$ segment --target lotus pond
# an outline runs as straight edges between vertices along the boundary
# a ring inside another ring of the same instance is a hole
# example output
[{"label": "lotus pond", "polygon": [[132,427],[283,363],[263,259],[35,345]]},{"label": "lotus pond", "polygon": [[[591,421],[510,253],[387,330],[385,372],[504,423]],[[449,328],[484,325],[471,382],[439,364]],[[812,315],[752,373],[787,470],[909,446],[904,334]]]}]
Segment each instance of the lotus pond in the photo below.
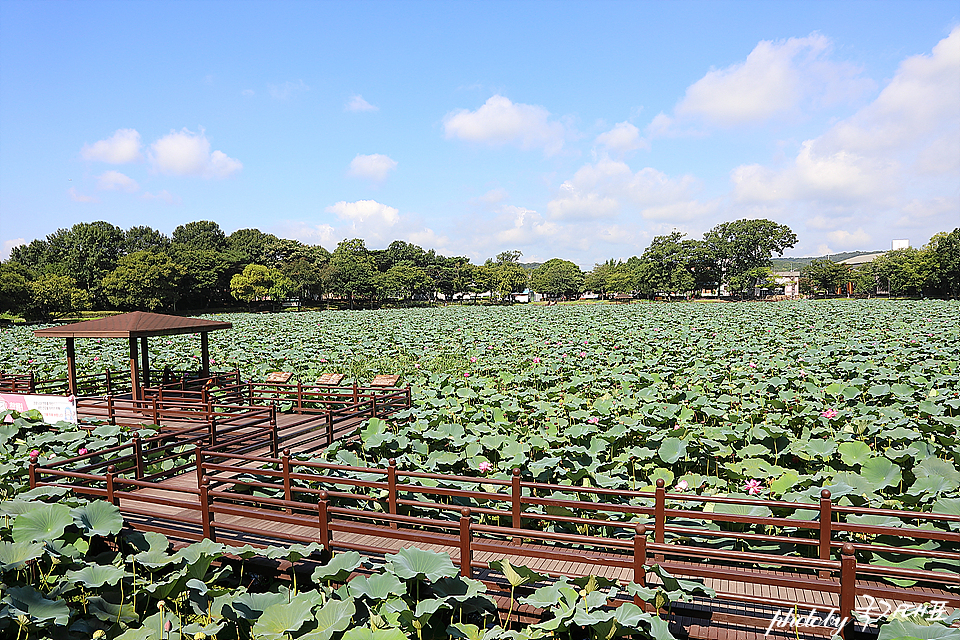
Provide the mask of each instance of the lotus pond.
[{"label": "lotus pond", "polygon": [[[328,451],[330,460],[378,465],[393,457],[401,468],[505,477],[514,466],[538,481],[616,488],[646,488],[660,478],[676,490],[812,500],[827,486],[841,503],[957,513],[960,508],[960,445],[960,305],[955,301],[835,301],[723,304],[668,303],[493,307],[454,306],[438,309],[216,315],[234,324],[234,330],[211,334],[211,364],[218,369],[239,367],[244,378],[261,379],[271,370],[293,371],[306,383],[324,372],[340,372],[363,383],[379,373],[399,373],[414,389],[414,408],[392,421],[370,421],[357,444]],[[64,341],[33,338],[31,328],[4,328],[0,370],[65,377]],[[81,373],[126,366],[125,341],[77,340]],[[199,339],[189,335],[151,341],[152,366],[180,368],[199,359]]]}]

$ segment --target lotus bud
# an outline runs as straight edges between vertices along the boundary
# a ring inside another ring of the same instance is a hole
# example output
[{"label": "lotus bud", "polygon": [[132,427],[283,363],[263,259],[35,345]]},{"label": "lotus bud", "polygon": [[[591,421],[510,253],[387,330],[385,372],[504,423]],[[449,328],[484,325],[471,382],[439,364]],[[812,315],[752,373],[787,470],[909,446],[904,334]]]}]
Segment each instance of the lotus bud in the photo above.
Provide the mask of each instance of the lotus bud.
[{"label": "lotus bud", "polygon": [[172,629],[173,626],[171,621],[167,620],[164,624],[164,631],[169,633]]},{"label": "lotus bud", "polygon": [[98,640],[102,639],[106,637],[106,633],[107,632],[102,629],[98,629],[93,633],[92,637],[94,640]]},{"label": "lotus bud", "polygon": [[205,640],[207,639],[207,635],[203,632],[198,632],[193,635],[194,640]]}]

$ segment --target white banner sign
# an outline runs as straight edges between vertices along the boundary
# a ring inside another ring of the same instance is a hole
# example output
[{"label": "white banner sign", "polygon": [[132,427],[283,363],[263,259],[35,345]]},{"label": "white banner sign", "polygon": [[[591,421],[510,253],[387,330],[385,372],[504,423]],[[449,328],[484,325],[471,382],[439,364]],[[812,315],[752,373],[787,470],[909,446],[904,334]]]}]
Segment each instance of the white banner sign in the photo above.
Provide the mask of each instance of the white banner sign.
[{"label": "white banner sign", "polygon": [[25,412],[29,410],[36,410],[40,412],[45,422],[52,423],[63,421],[77,424],[77,413],[76,402],[73,396],[68,397],[49,395],[0,394],[0,411],[10,409],[20,412]]}]

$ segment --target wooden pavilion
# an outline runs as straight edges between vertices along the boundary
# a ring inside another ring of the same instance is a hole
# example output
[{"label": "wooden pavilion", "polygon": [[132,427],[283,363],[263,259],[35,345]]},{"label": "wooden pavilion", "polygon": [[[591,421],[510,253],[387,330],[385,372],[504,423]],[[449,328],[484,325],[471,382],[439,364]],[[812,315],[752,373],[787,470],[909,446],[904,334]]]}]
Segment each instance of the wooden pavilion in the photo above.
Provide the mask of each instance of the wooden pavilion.
[{"label": "wooden pavilion", "polygon": [[148,347],[148,337],[199,333],[201,338],[201,377],[209,376],[209,351],[208,334],[212,331],[232,328],[232,324],[228,322],[137,311],[99,319],[84,321],[72,324],[41,329],[34,332],[37,337],[57,337],[66,338],[69,393],[77,396],[75,338],[127,338],[129,342],[129,359],[133,400],[143,399],[142,387],[149,386],[150,366]]}]

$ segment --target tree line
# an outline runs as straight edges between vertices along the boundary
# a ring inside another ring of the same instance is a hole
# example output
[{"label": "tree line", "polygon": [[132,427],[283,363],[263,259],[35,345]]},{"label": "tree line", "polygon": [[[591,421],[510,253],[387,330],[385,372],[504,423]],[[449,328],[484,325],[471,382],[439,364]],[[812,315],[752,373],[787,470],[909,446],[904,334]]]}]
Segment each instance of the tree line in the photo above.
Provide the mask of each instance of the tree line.
[{"label": "tree line", "polygon": [[[368,249],[362,239],[343,240],[332,250],[245,228],[226,235],[215,221],[195,221],[177,227],[170,237],[145,225],[124,230],[107,222],[80,223],[13,249],[9,259],[0,264],[0,310],[30,319],[46,320],[90,309],[166,311],[230,306],[241,303],[253,308],[295,298],[303,302],[337,298],[352,308],[389,300],[475,299],[485,291],[500,300],[528,288],[551,297],[573,297],[590,290],[602,295],[625,293],[642,296],[683,295],[724,286],[734,295],[747,296],[771,279],[771,258],[796,244],[796,235],[787,227],[768,220],[740,220],[719,224],[697,241],[677,232],[655,238],[641,256],[604,262],[585,273],[574,263],[556,257],[540,265],[524,265],[519,251],[506,251],[478,266],[465,257],[446,257],[398,239],[382,250]],[[936,241],[942,252],[956,251],[958,230]],[[942,267],[929,261],[923,276],[946,282]],[[883,272],[892,285],[901,283],[901,260]],[[956,270],[956,264],[939,258],[935,263]],[[813,266],[807,280],[816,281],[818,271]],[[947,295],[956,295],[956,277],[952,286]]]}]

